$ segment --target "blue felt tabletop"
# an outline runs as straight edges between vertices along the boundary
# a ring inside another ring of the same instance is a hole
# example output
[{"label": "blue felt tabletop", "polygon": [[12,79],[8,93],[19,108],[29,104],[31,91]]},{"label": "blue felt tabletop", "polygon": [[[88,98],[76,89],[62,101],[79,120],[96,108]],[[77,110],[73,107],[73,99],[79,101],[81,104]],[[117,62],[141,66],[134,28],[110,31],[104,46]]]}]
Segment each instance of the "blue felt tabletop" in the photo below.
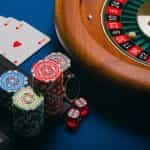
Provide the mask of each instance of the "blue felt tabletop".
[{"label": "blue felt tabletop", "polygon": [[[96,96],[91,94],[92,95],[88,97],[87,93],[85,92],[89,101],[90,105],[90,109],[91,111],[89,116],[84,120],[79,129],[75,132],[69,132],[64,126],[62,122],[58,123],[53,129],[47,131],[46,135],[41,139],[41,143],[38,141],[34,143],[36,145],[36,150],[97,150],[150,150],[150,139],[146,136],[142,135],[142,132],[139,132],[127,126],[123,127],[125,125],[118,125],[114,120],[118,117],[111,119],[111,112],[108,116],[103,113],[105,110],[100,109],[102,106],[96,106],[91,102],[95,100],[98,101],[105,101],[106,99],[105,94],[108,95],[106,91],[104,95],[103,89],[102,92],[98,92]],[[16,18],[20,20],[24,20],[34,26],[41,31],[45,33],[51,37],[52,41],[24,63],[20,66],[26,73],[30,74],[30,69],[32,64],[45,56],[49,53],[55,50],[62,50],[62,48],[58,42],[54,28],[54,6],[55,0],[1,0],[0,9],[0,15],[7,17],[11,16]],[[89,83],[86,80],[86,75],[85,71],[81,67],[78,71],[78,66],[75,68],[75,72],[80,75],[80,73],[85,75],[82,80],[81,76],[81,83],[86,85],[87,88]],[[135,118],[139,118],[139,122],[135,123],[135,126],[142,122],[140,114],[134,115],[128,121],[129,126],[131,121]],[[108,107],[113,107],[114,105],[112,100],[116,98],[117,92],[114,97],[110,97],[112,102],[104,106],[107,106],[106,111],[109,111]],[[117,113],[112,114],[116,116],[119,115],[119,110]],[[88,86],[96,86],[93,80],[93,85]],[[22,148],[26,145],[20,145]],[[145,128],[140,126],[139,126],[139,128]],[[92,83],[92,77],[90,78]],[[119,99],[122,97],[117,97]],[[106,89],[107,92],[107,86]],[[120,107],[120,105],[117,106]],[[30,149],[30,147],[27,148]]]}]

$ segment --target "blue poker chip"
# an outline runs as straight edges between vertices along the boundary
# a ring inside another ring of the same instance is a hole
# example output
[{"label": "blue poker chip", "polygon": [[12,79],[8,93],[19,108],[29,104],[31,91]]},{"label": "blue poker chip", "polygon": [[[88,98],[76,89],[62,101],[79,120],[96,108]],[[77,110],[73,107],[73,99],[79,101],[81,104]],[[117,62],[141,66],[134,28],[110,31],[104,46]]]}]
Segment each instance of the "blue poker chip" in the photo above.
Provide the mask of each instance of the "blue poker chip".
[{"label": "blue poker chip", "polygon": [[15,70],[16,71],[10,71],[3,73],[0,77],[0,88],[5,91],[9,93],[11,92],[15,92],[21,88],[22,88],[28,84],[28,80],[27,77],[26,77],[21,73]]}]

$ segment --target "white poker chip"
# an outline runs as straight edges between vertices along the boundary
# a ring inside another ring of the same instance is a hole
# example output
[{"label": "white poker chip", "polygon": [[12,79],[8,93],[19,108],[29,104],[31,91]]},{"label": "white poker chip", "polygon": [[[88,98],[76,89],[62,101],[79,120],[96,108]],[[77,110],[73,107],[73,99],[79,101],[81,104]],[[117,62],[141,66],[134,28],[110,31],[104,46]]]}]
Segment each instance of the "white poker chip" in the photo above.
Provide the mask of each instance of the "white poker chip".
[{"label": "white poker chip", "polygon": [[60,64],[60,67],[61,71],[65,72],[67,70],[71,67],[71,60],[65,55],[59,52],[55,53],[52,53],[46,57],[44,58],[47,59],[53,60]]},{"label": "white poker chip", "polygon": [[19,90],[14,94],[12,98],[13,100],[13,105],[21,109],[22,110],[31,111],[29,110],[34,110],[39,107],[43,102],[44,104],[44,97],[41,95],[37,95],[31,87],[25,87],[27,88],[23,88]]}]

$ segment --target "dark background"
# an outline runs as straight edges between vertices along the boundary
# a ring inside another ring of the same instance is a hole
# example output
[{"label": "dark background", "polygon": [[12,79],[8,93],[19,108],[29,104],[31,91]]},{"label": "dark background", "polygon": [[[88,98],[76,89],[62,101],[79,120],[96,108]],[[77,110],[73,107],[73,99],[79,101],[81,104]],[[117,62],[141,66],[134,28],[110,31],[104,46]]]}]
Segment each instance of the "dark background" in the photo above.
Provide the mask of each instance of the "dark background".
[{"label": "dark background", "polygon": [[[99,77],[100,81],[101,82],[97,82],[97,80],[93,75],[91,71],[89,74],[89,71],[75,61],[73,61],[72,69],[81,80],[81,96],[83,96],[89,101],[90,109],[90,113],[88,117],[84,120],[80,127],[77,131],[73,132],[68,131],[65,126],[63,121],[52,121],[48,123],[44,133],[38,137],[33,139],[28,142],[22,139],[16,140],[13,146],[15,150],[19,149],[48,150],[67,150],[65,149],[74,150],[81,149],[92,150],[90,149],[97,150],[150,150],[150,118],[149,114],[150,114],[149,104],[150,98],[149,94],[139,92],[132,89],[128,89],[116,84],[109,80],[104,77]],[[17,18],[17,19],[26,21],[36,27],[36,28],[50,36],[53,40],[47,46],[43,48],[19,67],[29,75],[30,75],[30,70],[33,63],[42,58],[48,54],[53,51],[59,50],[64,52],[58,41],[54,28],[54,0],[12,0],[14,1],[6,0],[1,0],[0,11],[0,15],[7,17],[11,16]],[[1,126],[7,130],[9,126],[4,125],[9,121],[1,112]]]}]

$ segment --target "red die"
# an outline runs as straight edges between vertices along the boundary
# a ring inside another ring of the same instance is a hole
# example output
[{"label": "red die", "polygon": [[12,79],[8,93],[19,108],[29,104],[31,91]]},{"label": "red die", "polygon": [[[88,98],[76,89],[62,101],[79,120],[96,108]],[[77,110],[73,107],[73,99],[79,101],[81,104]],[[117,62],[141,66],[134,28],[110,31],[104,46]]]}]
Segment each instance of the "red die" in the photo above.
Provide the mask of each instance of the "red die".
[{"label": "red die", "polygon": [[120,16],[121,14],[121,9],[112,7],[113,6],[109,6],[106,8],[106,12],[109,16],[110,15]]},{"label": "red die", "polygon": [[142,48],[140,48],[140,47],[136,45],[136,46],[133,47],[128,50],[128,53],[133,56],[136,57],[142,52]]},{"label": "red die", "polygon": [[82,98],[78,98],[80,99],[76,99],[74,102],[74,104],[80,111],[81,118],[82,117],[86,117],[87,116],[89,112],[89,108],[86,100]]},{"label": "red die", "polygon": [[129,41],[129,39],[127,35],[117,35],[119,36],[115,36],[114,39],[116,43],[120,45],[128,41]]},{"label": "red die", "polygon": [[121,29],[122,27],[122,23],[120,22],[109,22],[109,20],[106,24],[107,28],[110,30],[117,29]]},{"label": "red die", "polygon": [[75,129],[79,126],[80,122],[80,111],[78,109],[72,108],[68,111],[67,116],[67,120],[66,124],[69,129]]}]

